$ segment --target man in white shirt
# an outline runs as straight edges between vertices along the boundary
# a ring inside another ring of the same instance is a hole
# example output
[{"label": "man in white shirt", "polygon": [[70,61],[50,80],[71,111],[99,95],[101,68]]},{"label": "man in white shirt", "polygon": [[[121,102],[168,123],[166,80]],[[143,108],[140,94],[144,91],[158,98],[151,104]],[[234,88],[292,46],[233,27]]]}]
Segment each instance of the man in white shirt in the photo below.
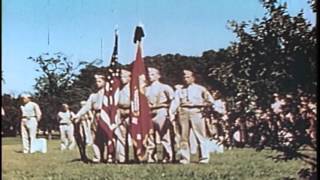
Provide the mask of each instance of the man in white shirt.
[{"label": "man in white shirt", "polygon": [[58,117],[60,133],[61,141],[60,147],[61,151],[62,151],[66,149],[72,150],[75,146],[76,145],[74,135],[74,126],[72,122],[73,117],[74,119],[75,114],[71,111],[70,110],[68,105],[66,104],[62,104],[62,111],[58,112],[57,119]]},{"label": "man in white shirt", "polygon": [[[166,84],[159,82],[160,74],[158,69],[149,67],[148,69],[148,73],[150,81],[150,85],[146,89],[146,96],[148,100],[149,106],[151,109],[153,117],[152,118],[153,123],[155,132],[159,133],[159,136],[161,143],[164,148],[163,160],[162,161],[163,163],[172,162],[173,158],[173,152],[170,135],[170,122],[167,122],[168,112],[169,105],[173,98],[174,94],[173,88]],[[149,156],[148,158],[148,162],[153,162],[157,160],[156,155],[157,154],[156,149],[156,142],[152,138],[152,145],[148,149]]]},{"label": "man in white shirt", "polygon": [[23,149],[23,153],[32,153],[33,146],[36,139],[36,135],[38,123],[40,121],[42,114],[38,104],[34,102],[32,102],[30,98],[32,96],[29,94],[23,94],[19,97],[21,97],[22,104],[20,107],[22,113],[21,124],[21,133]]},{"label": "man in white shirt", "polygon": [[205,122],[202,115],[202,108],[205,106],[212,105],[213,101],[213,98],[206,88],[202,86],[195,83],[195,78],[193,72],[189,70],[183,70],[184,76],[185,86],[175,94],[174,100],[171,103],[169,111],[170,115],[170,119],[173,120],[176,112],[180,106],[179,119],[181,127],[181,136],[180,151],[182,158],[179,163],[186,164],[190,163],[190,159],[189,136],[190,129],[191,127],[196,138],[199,143],[200,147],[201,155],[199,163],[208,163],[210,157],[209,151],[206,144],[208,138],[207,138],[205,126]]},{"label": "man in white shirt", "polygon": [[129,146],[130,140],[129,133],[130,113],[130,88],[131,72],[125,69],[121,69],[121,79],[120,77],[121,83],[121,87],[119,93],[118,111],[120,122],[119,128],[120,132],[117,141],[116,159],[121,163],[128,162],[129,158]]},{"label": "man in white shirt", "polygon": [[105,146],[108,142],[108,162],[113,162],[114,158],[114,154],[115,152],[113,134],[114,127],[108,126],[111,124],[107,125],[107,130],[105,130],[106,126],[101,117],[101,111],[103,103],[104,98],[104,94],[106,83],[106,79],[105,75],[97,74],[93,77],[95,77],[95,83],[97,90],[96,92],[91,94],[86,102],[77,113],[74,118],[76,123],[77,122],[79,121],[81,116],[85,115],[87,112],[92,111],[93,113],[94,119],[95,119],[93,123],[96,128],[96,130],[93,139],[93,145],[92,145],[94,153],[94,158],[91,160],[95,163],[102,162],[104,159],[104,154]]}]

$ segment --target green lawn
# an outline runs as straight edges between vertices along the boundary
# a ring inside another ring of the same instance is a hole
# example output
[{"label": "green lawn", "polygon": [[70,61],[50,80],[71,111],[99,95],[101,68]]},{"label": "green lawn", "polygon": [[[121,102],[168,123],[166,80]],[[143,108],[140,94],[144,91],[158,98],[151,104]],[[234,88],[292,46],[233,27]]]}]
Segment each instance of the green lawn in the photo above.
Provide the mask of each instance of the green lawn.
[{"label": "green lawn", "polygon": [[[269,156],[277,153],[266,149],[259,153],[252,149],[237,149],[225,151],[223,154],[212,154],[210,164],[204,165],[196,163],[197,157],[193,156],[193,162],[187,165],[173,164],[87,164],[78,161],[79,157],[78,150],[60,152],[59,147],[59,140],[52,140],[48,142],[48,153],[44,154],[39,153],[31,154],[21,154],[21,143],[19,138],[2,138],[2,178],[5,180],[28,179],[37,179],[41,180],[48,179],[59,179],[63,180],[68,179],[121,179],[119,180],[150,179],[154,180],[161,179],[172,179],[176,180],[183,179],[234,179],[245,180],[282,179],[286,177],[293,178],[297,178],[297,171],[306,165],[302,161],[296,160],[275,163]],[[89,156],[92,157],[92,151]]]}]

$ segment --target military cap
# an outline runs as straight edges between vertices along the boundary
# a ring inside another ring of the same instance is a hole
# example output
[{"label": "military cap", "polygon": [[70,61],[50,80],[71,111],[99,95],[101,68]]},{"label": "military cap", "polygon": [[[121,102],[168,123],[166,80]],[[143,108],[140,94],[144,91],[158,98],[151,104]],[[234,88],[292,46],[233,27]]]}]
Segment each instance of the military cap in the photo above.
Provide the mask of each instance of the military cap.
[{"label": "military cap", "polygon": [[131,72],[130,71],[125,69],[121,69],[121,74],[124,75],[130,76],[131,74]]},{"label": "military cap", "polygon": [[65,103],[63,103],[62,106],[69,107],[69,105]]},{"label": "military cap", "polygon": [[185,69],[186,70],[183,70],[184,75],[188,75],[193,76],[193,71]]},{"label": "military cap", "polygon": [[153,72],[154,73],[159,74],[159,70],[153,67],[149,67],[148,70],[149,73]]},{"label": "military cap", "polygon": [[80,103],[82,106],[86,104],[86,101],[81,101]]},{"label": "military cap", "polygon": [[105,80],[107,78],[103,75],[99,74],[95,74],[94,77],[96,79],[101,79]]},{"label": "military cap", "polygon": [[29,98],[31,97],[31,94],[29,93],[22,93],[20,96],[20,97]]}]

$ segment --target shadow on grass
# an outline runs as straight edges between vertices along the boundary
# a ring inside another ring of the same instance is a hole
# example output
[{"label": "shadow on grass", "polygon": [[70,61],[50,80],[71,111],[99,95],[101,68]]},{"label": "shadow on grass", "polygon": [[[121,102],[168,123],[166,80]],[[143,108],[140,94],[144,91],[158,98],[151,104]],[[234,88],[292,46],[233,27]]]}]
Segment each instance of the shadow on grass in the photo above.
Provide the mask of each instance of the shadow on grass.
[{"label": "shadow on grass", "polygon": [[14,150],[15,154],[16,153],[22,154],[24,152],[21,150]]},{"label": "shadow on grass", "polygon": [[160,164],[164,165],[167,164],[167,165],[172,164],[176,164],[178,165],[181,164],[177,161],[165,163],[159,162],[147,163],[149,162],[139,162],[134,160],[130,160],[126,162],[111,162],[113,163],[108,162],[105,160],[104,160],[101,162],[94,162],[90,159],[84,160],[80,158],[75,158],[77,159],[73,159],[67,162],[67,163],[82,162],[86,164],[105,164],[122,165],[135,165],[148,164],[152,164],[156,165],[155,164],[159,165]]},{"label": "shadow on grass", "polygon": [[77,158],[75,159],[74,159],[70,161],[66,162],[68,163],[81,162],[82,162],[86,164],[96,164],[98,163],[94,163],[91,159],[85,159]]}]

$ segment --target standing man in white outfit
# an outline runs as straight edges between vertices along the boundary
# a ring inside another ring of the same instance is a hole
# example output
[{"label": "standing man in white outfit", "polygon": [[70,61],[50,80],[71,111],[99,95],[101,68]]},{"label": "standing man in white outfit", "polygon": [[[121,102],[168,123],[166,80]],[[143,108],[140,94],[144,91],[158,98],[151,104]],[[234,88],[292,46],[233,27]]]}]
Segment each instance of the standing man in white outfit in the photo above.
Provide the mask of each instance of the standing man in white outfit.
[{"label": "standing man in white outfit", "polygon": [[36,137],[37,127],[42,115],[39,105],[36,103],[31,101],[31,95],[29,94],[22,94],[21,97],[22,104],[20,107],[22,113],[21,124],[21,133],[23,149],[23,153],[33,153],[33,148]]},{"label": "standing man in white outfit", "polygon": [[62,104],[62,111],[58,112],[57,119],[58,117],[60,131],[61,143],[60,148],[62,151],[66,149],[72,150],[75,146],[76,145],[74,135],[74,126],[72,122],[72,118],[73,119],[75,115],[74,113],[70,111],[69,106],[66,104]]},{"label": "standing man in white outfit", "polygon": [[206,88],[202,86],[195,83],[195,79],[194,72],[187,69],[183,71],[184,75],[185,86],[181,89],[177,91],[173,100],[171,103],[169,112],[170,114],[170,119],[173,120],[178,108],[180,107],[179,114],[179,119],[181,127],[181,135],[180,148],[181,158],[180,163],[185,164],[190,163],[190,147],[192,142],[189,142],[190,132],[191,128],[193,131],[196,139],[200,146],[200,158],[199,163],[209,163],[210,153],[207,147],[206,143],[208,138],[207,138],[205,126],[205,120],[203,119],[202,112],[203,107],[213,104],[213,98]]},{"label": "standing man in white outfit", "polygon": [[130,139],[129,134],[130,120],[130,89],[131,73],[130,71],[125,69],[121,69],[121,87],[119,93],[118,111],[120,119],[120,127],[119,125],[120,134],[118,137],[116,157],[117,159],[120,163],[127,162],[129,161],[129,145]]},{"label": "standing man in white outfit", "polygon": [[[150,81],[150,85],[146,89],[146,96],[148,99],[149,107],[151,108],[153,125],[154,125],[154,129],[159,135],[162,145],[164,149],[162,162],[165,163],[172,162],[173,158],[173,150],[171,142],[170,133],[170,122],[167,122],[168,112],[169,105],[173,98],[174,94],[173,88],[168,85],[161,82],[159,80],[161,76],[159,70],[155,68],[149,67],[148,69],[148,73]],[[153,138],[152,146],[148,147],[148,154],[149,152],[148,162],[155,162],[157,159],[157,154],[155,138]]]}]

